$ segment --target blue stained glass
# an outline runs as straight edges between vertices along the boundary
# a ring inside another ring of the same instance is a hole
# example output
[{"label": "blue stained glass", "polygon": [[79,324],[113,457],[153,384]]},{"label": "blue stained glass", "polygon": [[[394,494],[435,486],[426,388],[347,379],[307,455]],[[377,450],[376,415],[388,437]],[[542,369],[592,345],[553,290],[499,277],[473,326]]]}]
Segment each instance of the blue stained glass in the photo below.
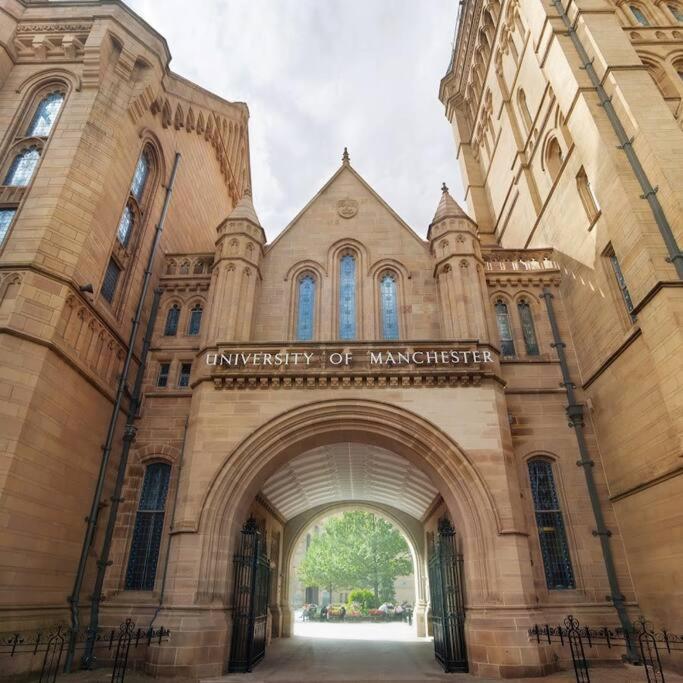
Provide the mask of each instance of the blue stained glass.
[{"label": "blue stained glass", "polygon": [[167,314],[166,322],[164,332],[164,336],[175,336],[177,332],[180,314],[180,309],[177,305],[173,305],[169,310]]},{"label": "blue stained glass", "polygon": [[315,305],[315,281],[312,275],[307,274],[301,277],[299,281],[298,296],[297,323],[297,340],[304,341],[313,340],[314,309]]},{"label": "blue stained glass", "polygon": [[521,300],[518,304],[518,308],[527,355],[532,356],[539,355],[539,349],[534,325],[532,312],[528,303]]},{"label": "blue stained glass", "polygon": [[6,209],[0,209],[0,246],[3,243],[16,213],[16,209]]},{"label": "blue stained glass", "polygon": [[39,104],[27,131],[27,136],[48,137],[50,134],[64,99],[64,94],[59,92],[53,92],[44,97]]},{"label": "blue stained glass", "polygon": [[496,318],[501,345],[501,351],[504,356],[515,356],[515,348],[507,305],[503,301],[498,301],[495,305]]},{"label": "blue stained glass", "polygon": [[669,4],[668,6],[671,12],[679,23],[683,23],[683,13],[677,4]]},{"label": "blue stained glass", "polygon": [[150,167],[148,154],[144,151],[138,160],[131,185],[131,193],[139,203],[142,197],[149,172],[149,167]]},{"label": "blue stained glass", "polygon": [[165,506],[170,476],[170,465],[163,463],[155,463],[148,466],[146,470],[136,518],[126,576],[125,587],[129,590],[153,590],[164,523]]},{"label": "blue stained glass", "polygon": [[537,525],[547,587],[551,589],[575,589],[575,582],[564,524],[554,480],[551,461],[539,459],[533,459],[528,462],[528,467],[536,521]]},{"label": "blue stained glass", "polygon": [[341,340],[354,340],[356,337],[356,280],[355,276],[356,266],[356,261],[354,255],[348,254],[341,258],[340,267],[340,286],[339,309],[339,335]]},{"label": "blue stained glass", "polygon": [[648,20],[643,13],[638,7],[634,5],[629,5],[630,9],[639,24],[645,27],[651,26]]},{"label": "blue stained glass", "polygon": [[202,315],[203,311],[202,306],[198,304],[190,311],[190,317],[188,327],[188,335],[193,336],[199,335],[201,326]]},{"label": "blue stained glass", "polygon": [[134,220],[133,212],[130,206],[126,205],[122,214],[117,230],[117,235],[118,239],[122,245],[127,246],[131,233]]},{"label": "blue stained glass", "polygon": [[21,151],[14,159],[9,169],[4,181],[4,185],[22,187],[28,185],[32,177],[40,157],[40,152],[37,147],[33,146]]},{"label": "blue stained glass", "polygon": [[382,277],[380,285],[381,308],[382,322],[382,330],[383,338],[389,340],[395,340],[399,338],[398,314],[397,287],[395,276],[388,273]]}]

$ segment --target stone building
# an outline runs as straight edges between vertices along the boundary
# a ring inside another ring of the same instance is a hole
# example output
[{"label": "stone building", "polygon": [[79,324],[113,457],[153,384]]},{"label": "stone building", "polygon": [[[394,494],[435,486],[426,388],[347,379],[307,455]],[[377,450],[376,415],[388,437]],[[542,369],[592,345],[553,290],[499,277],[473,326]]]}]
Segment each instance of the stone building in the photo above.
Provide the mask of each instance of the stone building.
[{"label": "stone building", "polygon": [[[346,150],[338,169],[275,240],[268,244],[251,196],[246,104],[226,102],[171,73],[165,40],[117,0],[46,2],[0,0],[0,127],[2,138],[0,329],[3,463],[0,485],[0,620],[5,631],[87,620],[99,559],[108,560],[99,622],[113,626],[129,615],[144,627],[153,620],[173,630],[172,641],[147,649],[149,672],[194,677],[222,674],[237,658],[245,583],[232,558],[251,543],[259,546],[259,644],[292,633],[289,581],[293,548],[314,522],[341,509],[370,509],[393,521],[408,539],[415,565],[417,634],[431,627],[429,571],[447,543],[456,550],[458,606],[470,671],[481,676],[541,675],[556,668],[558,652],[526,635],[532,623],[556,622],[568,613],[609,625],[640,610],[672,629],[681,628],[681,507],[681,323],[680,252],[683,141],[680,128],[680,11],[674,2],[625,5],[607,0],[571,4],[567,26],[563,9],[535,0],[466,0],[441,97],[455,133],[471,217],[453,199],[445,186],[434,197],[435,213],[424,240],[394,212],[353,167]],[[83,541],[113,407],[155,232],[166,198],[170,203],[150,283],[160,290],[158,309],[146,298],[139,324],[154,323],[135,429],[123,429],[135,372],[145,357],[140,333],[135,341],[113,448],[104,477],[92,544]],[[124,435],[130,451],[110,553],[100,556]],[[83,547],[84,586],[73,588]],[[170,196],[175,153],[182,156]],[[615,116],[626,139],[612,132]]]}]

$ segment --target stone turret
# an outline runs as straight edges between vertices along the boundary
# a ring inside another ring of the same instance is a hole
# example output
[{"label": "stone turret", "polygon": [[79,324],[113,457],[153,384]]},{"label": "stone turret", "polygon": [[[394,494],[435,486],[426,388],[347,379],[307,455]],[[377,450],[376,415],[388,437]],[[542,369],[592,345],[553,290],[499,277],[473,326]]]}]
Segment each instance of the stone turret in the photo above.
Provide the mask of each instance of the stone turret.
[{"label": "stone turret", "polygon": [[489,308],[480,242],[476,223],[468,216],[451,196],[445,183],[442,187],[442,196],[428,231],[428,238],[435,263],[434,274],[437,280],[441,310],[442,333],[446,339],[477,339],[485,343],[490,340],[487,313]]},{"label": "stone turret", "polygon": [[248,188],[228,217],[217,228],[216,250],[212,276],[210,314],[207,343],[212,344],[220,342],[249,341],[251,334],[256,290],[261,277],[261,267],[266,237],[254,208],[250,191]]}]

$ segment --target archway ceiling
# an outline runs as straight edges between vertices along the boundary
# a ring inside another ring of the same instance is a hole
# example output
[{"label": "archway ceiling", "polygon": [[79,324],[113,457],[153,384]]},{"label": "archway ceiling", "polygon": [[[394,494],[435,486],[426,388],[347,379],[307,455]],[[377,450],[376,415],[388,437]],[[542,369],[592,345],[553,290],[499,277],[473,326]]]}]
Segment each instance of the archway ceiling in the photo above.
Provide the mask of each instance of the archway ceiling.
[{"label": "archway ceiling", "polygon": [[317,505],[339,502],[356,501],[383,503],[399,509],[418,519],[422,517],[439,493],[426,475],[404,458],[380,447],[346,442],[323,446],[307,451],[290,461],[267,480],[262,490],[265,496],[287,520]]}]

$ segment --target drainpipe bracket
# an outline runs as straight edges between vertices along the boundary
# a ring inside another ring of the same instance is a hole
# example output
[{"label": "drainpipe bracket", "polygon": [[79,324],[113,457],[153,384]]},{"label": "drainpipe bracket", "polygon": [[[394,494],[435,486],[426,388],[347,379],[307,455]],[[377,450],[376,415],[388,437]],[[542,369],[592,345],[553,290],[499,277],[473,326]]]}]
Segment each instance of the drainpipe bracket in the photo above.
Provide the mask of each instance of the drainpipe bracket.
[{"label": "drainpipe bracket", "polygon": [[579,467],[584,467],[588,466],[593,467],[594,465],[594,461],[593,461],[589,459],[585,460],[580,460],[576,461],[576,465]]},{"label": "drainpipe bracket", "polygon": [[623,150],[628,146],[632,146],[635,138],[632,136],[626,141],[622,144],[616,146],[617,149]]},{"label": "drainpipe bracket", "polygon": [[605,530],[601,531],[597,530],[593,530],[591,534],[595,537],[600,536],[611,537],[613,533],[609,530]]},{"label": "drainpipe bracket", "polygon": [[647,199],[651,196],[652,196],[656,195],[660,187],[656,186],[654,187],[643,194],[639,195],[641,199]]},{"label": "drainpipe bracket", "polygon": [[602,100],[598,103],[598,106],[605,107],[612,102],[612,96],[609,96]]},{"label": "drainpipe bracket", "polygon": [[566,348],[566,344],[565,343],[560,341],[561,342],[554,342],[550,344],[551,348]]},{"label": "drainpipe bracket", "polygon": [[595,56],[593,56],[587,63],[580,66],[579,69],[584,70],[586,70],[589,66],[593,66],[595,60]]},{"label": "drainpipe bracket", "polygon": [[665,258],[665,262],[674,264],[679,260],[683,259],[683,252],[679,251],[674,255],[672,256],[668,256]]}]

